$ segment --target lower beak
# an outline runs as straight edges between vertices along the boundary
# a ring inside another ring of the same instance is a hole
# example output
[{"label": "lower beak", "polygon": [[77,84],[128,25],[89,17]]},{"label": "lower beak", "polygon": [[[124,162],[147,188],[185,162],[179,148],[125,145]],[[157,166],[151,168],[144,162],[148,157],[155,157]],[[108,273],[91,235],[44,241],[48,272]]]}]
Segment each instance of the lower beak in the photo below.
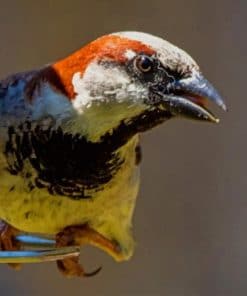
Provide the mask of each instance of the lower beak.
[{"label": "lower beak", "polygon": [[212,101],[220,107],[225,111],[227,110],[226,106],[223,100],[215,88],[200,74],[197,74],[193,77],[192,77],[173,82],[171,89],[171,93],[161,96],[163,97],[162,101],[165,109],[169,111],[172,115],[177,116],[181,116],[193,119],[207,121],[217,123],[219,122],[219,119],[212,113],[201,104],[206,100]]}]

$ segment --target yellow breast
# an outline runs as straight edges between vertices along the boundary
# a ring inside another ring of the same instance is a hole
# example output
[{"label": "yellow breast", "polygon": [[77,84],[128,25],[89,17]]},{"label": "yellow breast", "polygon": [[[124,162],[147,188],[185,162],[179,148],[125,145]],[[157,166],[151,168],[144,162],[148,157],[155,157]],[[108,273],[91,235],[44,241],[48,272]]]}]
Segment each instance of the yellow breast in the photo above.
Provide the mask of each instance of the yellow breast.
[{"label": "yellow breast", "polygon": [[[30,193],[24,179],[20,176],[14,176],[2,169],[0,173],[0,218],[22,231],[49,234],[54,234],[60,231],[65,227],[71,225],[89,223],[90,226],[108,238],[117,241],[125,252],[127,257],[131,255],[133,248],[133,241],[131,235],[131,222],[137,194],[139,186],[139,169],[136,163],[136,156],[135,149],[138,142],[138,137],[134,137],[124,146],[118,151],[124,160],[123,164],[117,173],[109,183],[105,184],[98,190],[93,189],[86,192],[93,198],[87,199],[74,200],[66,196],[52,195],[45,189],[34,188]],[[4,159],[2,159],[1,164],[4,168]]]}]

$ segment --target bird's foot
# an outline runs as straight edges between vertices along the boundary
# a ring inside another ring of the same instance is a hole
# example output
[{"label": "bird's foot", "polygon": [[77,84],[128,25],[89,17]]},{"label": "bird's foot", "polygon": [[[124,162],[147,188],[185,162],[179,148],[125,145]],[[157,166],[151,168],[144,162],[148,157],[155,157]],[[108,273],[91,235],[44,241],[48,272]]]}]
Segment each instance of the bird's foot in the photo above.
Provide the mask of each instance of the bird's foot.
[{"label": "bird's foot", "polygon": [[[77,245],[81,246],[87,244],[93,245],[102,249],[119,261],[121,261],[121,249],[117,243],[106,238],[102,235],[88,226],[87,223],[83,225],[78,225],[66,227],[63,231],[57,234],[56,239],[56,246],[59,247],[72,246]],[[70,277],[78,276],[79,277],[92,276],[98,273],[101,269],[101,267],[94,271],[90,273],[86,273],[83,268],[79,263],[79,256],[56,261],[58,268],[63,275]]]},{"label": "bird's foot", "polygon": [[[19,235],[19,231],[5,222],[4,222],[0,220],[0,250],[3,251],[17,251],[21,249],[21,245],[15,238],[18,233]],[[12,268],[16,270],[18,270],[21,268],[21,264],[17,263],[8,263],[8,265]]]}]

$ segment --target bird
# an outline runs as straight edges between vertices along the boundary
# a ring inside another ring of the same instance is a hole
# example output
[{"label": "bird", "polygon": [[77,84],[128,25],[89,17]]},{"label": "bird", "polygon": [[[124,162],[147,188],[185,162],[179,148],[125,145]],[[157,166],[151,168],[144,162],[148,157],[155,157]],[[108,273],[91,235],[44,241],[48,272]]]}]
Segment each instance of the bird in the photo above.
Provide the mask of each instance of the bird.
[{"label": "bird", "polygon": [[[225,111],[226,106],[220,94],[204,76],[195,60],[186,52],[165,40],[147,33],[131,31],[123,31],[102,36],[84,46],[66,57],[38,69],[10,75],[0,81],[0,250],[19,250],[22,246],[14,239],[19,232],[55,235],[57,247],[89,244],[104,250],[117,261],[127,260],[132,256],[135,244],[132,233],[132,220],[140,183],[140,167],[141,157],[140,134],[174,118],[185,118],[200,121],[218,123],[219,119],[206,107],[208,101],[212,101]],[[65,276],[71,277],[76,276],[81,277],[90,275],[79,262],[79,256],[56,261],[58,268]]]}]

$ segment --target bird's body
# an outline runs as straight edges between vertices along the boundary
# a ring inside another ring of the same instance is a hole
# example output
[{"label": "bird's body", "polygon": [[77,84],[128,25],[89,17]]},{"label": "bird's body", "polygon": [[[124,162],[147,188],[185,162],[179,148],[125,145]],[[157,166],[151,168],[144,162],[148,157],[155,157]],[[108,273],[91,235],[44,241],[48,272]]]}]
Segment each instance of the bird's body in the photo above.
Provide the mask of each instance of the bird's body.
[{"label": "bird's body", "polygon": [[[2,91],[1,134],[0,175],[0,218],[16,228],[26,232],[30,232],[46,234],[56,234],[68,225],[76,225],[88,223],[96,230],[112,239],[118,241],[126,252],[126,256],[131,256],[133,244],[130,232],[131,220],[139,185],[139,137],[133,134],[135,128],[124,124],[117,126],[112,135],[104,135],[100,141],[95,142],[78,133],[68,133],[66,127],[61,124],[54,127],[53,117],[49,114],[40,120],[30,121],[33,110],[27,108],[26,99],[23,94],[38,71],[17,75],[18,81],[7,79],[7,83],[2,80]],[[57,95],[51,88],[48,92],[52,99],[55,108],[64,100],[63,95]],[[13,86],[17,92],[13,94]],[[9,108],[12,103],[13,111]],[[20,109],[20,115],[16,110]]]},{"label": "bird's body", "polygon": [[[21,231],[48,234],[56,234],[71,225],[88,225],[108,240],[116,242],[121,250],[121,260],[129,258],[133,251],[133,242],[131,234],[131,222],[139,185],[139,167],[140,157],[139,134],[174,116],[179,115],[211,121],[216,121],[213,115],[201,106],[202,97],[208,97],[224,107],[220,97],[208,82],[202,78],[198,66],[189,55],[164,40],[147,34],[132,32],[125,32],[101,37],[70,56],[44,68],[30,72],[13,75],[0,82],[0,219]],[[196,87],[195,81],[201,86]]]}]

